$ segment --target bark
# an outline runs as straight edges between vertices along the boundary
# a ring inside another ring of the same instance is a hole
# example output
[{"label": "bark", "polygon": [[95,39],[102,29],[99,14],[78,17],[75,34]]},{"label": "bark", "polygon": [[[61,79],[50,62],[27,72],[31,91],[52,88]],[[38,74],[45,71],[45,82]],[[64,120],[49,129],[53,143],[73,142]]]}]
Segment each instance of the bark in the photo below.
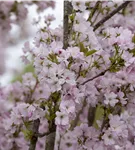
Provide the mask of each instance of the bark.
[{"label": "bark", "polygon": [[32,127],[33,135],[31,139],[30,138],[30,143],[29,150],[35,150],[36,149],[36,145],[38,138],[38,136],[37,135],[40,123],[40,120],[38,119],[36,120],[34,120]]},{"label": "bark", "polygon": [[94,122],[96,111],[96,105],[95,107],[89,106],[88,115],[87,119],[88,117],[88,126],[92,126]]},{"label": "bark", "polygon": [[54,150],[54,144],[55,140],[56,132],[54,132],[50,133],[47,137],[46,135],[46,143],[45,150]]},{"label": "bark", "polygon": [[68,47],[69,37],[69,22],[68,24],[69,14],[73,13],[72,12],[72,6],[71,2],[67,1],[64,1],[64,8],[63,12],[64,10],[63,21],[63,49],[66,49]]}]

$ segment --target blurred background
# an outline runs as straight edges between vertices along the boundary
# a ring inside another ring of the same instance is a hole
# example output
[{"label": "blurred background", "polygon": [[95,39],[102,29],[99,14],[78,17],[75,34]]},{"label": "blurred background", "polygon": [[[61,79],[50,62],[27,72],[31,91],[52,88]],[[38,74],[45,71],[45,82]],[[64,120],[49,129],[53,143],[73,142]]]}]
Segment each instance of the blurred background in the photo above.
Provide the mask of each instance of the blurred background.
[{"label": "blurred background", "polygon": [[[39,15],[40,16],[44,18],[45,15],[52,14],[55,16],[56,20],[52,22],[52,23],[51,27],[54,28],[59,27],[57,26],[62,25],[63,15],[63,0],[54,0],[55,2],[55,9],[49,8],[41,13],[40,14],[40,15],[37,13],[36,8],[38,6],[34,5],[28,6],[28,13],[27,18],[20,23],[19,26],[14,24],[11,25],[11,29],[9,33],[7,33],[9,38],[4,47],[5,48],[0,48],[0,68],[2,68],[2,70],[0,72],[0,84],[1,86],[5,86],[6,85],[12,81],[23,72],[23,71],[29,69],[27,68],[26,68],[24,63],[23,63],[21,58],[20,58],[23,54],[22,48],[23,48],[25,42],[28,41],[32,42],[36,34],[36,33],[40,27],[43,27],[44,23],[44,19],[37,25],[33,25],[33,19],[39,20],[38,19]],[[0,45],[3,45],[2,40],[0,40]],[[3,39],[5,36],[7,35],[3,35]],[[20,25],[21,27],[21,28],[19,27]],[[0,25],[1,27],[1,22]]]}]

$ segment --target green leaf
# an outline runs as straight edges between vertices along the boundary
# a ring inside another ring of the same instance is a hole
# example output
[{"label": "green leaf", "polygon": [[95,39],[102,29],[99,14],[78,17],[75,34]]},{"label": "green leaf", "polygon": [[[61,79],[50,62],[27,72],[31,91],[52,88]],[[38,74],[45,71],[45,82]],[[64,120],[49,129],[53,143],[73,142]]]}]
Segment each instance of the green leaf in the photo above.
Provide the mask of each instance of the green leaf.
[{"label": "green leaf", "polygon": [[55,92],[53,93],[52,93],[51,97],[52,99],[57,101],[60,97],[60,92]]},{"label": "green leaf", "polygon": [[26,122],[25,120],[25,126],[28,130],[31,129],[31,128],[33,121],[30,121]]},{"label": "green leaf", "polygon": [[75,14],[71,14],[69,17],[69,19],[73,22],[75,18]]},{"label": "green leaf", "polygon": [[95,53],[96,52],[98,51],[96,50],[90,50],[92,51],[88,51],[86,54],[86,56],[89,56]]},{"label": "green leaf", "polygon": [[56,55],[52,53],[53,54],[49,54],[48,59],[53,62],[57,64],[58,64],[58,60]]},{"label": "green leaf", "polygon": [[87,73],[87,70],[82,70],[84,71],[80,71],[80,76],[81,76],[85,78]]},{"label": "green leaf", "polygon": [[50,119],[50,121],[54,120],[56,116],[55,112],[54,114],[51,115],[49,119]]},{"label": "green leaf", "polygon": [[25,138],[27,139],[25,140],[30,140],[33,135],[33,132],[31,130],[25,129],[21,131],[23,132]]},{"label": "green leaf", "polygon": [[51,114],[51,116],[48,112],[46,115],[46,119],[49,121],[51,121],[55,119],[56,115],[55,113]]},{"label": "green leaf", "polygon": [[37,76],[34,74],[34,72],[35,70],[32,63],[27,65],[26,65],[23,70],[20,74],[16,74],[11,81],[11,83],[13,83],[17,81],[23,82],[22,81],[22,75],[28,72],[32,72],[35,77]]},{"label": "green leaf", "polygon": [[135,48],[131,50],[130,53],[132,53],[134,57],[135,55]]},{"label": "green leaf", "polygon": [[83,44],[83,43],[80,42],[79,45],[81,53],[82,51],[86,56],[87,51],[88,53],[88,48],[85,48]]},{"label": "green leaf", "polygon": [[96,52],[98,51],[94,49],[89,51],[88,48],[84,47],[83,43],[79,42],[81,43],[79,43],[80,51],[84,53],[85,56],[89,56],[95,53]]},{"label": "green leaf", "polygon": [[135,34],[132,38],[132,42],[135,43]]},{"label": "green leaf", "polygon": [[96,109],[95,119],[94,122],[93,126],[97,129],[99,129],[97,122],[97,120],[102,120],[104,114],[104,110],[102,106],[103,105],[98,105]]},{"label": "green leaf", "polygon": [[73,58],[71,57],[67,60],[69,61],[68,68],[69,70],[73,62]]}]

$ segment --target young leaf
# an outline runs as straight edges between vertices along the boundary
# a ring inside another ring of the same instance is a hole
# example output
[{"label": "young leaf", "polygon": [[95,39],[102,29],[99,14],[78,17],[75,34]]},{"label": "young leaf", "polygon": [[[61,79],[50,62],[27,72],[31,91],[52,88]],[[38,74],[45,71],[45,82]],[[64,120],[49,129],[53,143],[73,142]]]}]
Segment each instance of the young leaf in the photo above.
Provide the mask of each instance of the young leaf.
[{"label": "young leaf", "polygon": [[96,50],[90,50],[92,51],[88,51],[86,54],[86,56],[89,56],[95,53],[96,52],[98,51]]}]

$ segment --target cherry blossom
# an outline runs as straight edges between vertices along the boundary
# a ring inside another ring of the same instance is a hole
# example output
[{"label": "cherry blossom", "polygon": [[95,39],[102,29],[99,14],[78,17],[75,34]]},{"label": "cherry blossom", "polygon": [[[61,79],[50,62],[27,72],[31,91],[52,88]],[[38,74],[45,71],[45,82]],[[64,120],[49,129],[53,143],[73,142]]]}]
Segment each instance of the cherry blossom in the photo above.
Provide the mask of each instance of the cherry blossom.
[{"label": "cherry blossom", "polygon": [[[3,150],[6,142],[5,150],[13,149],[15,146],[21,150],[26,149],[36,145],[36,149],[43,150],[49,145],[49,149],[74,150],[134,150],[135,144],[135,111],[135,81],[134,76],[135,72],[134,27],[135,20],[130,18],[134,16],[134,12],[135,2],[100,2],[102,1],[92,2],[87,1],[85,2],[74,1],[68,3],[73,6],[72,10],[68,15],[68,20],[64,19],[68,26],[68,35],[63,35],[66,29],[65,24],[54,29],[51,29],[51,23],[55,18],[51,15],[44,17],[44,27],[40,28],[37,33],[32,42],[27,41],[24,45],[23,50],[24,54],[23,58],[25,62],[30,61],[34,68],[34,73],[30,72],[23,74],[21,80],[11,84],[9,86],[0,88],[0,105],[1,103],[0,116],[1,121],[0,130],[1,137],[0,144]],[[53,7],[53,2],[44,3],[40,2],[37,6],[42,10],[48,6]],[[109,12],[117,11],[122,5],[124,9],[111,16]],[[26,13],[18,15],[18,17],[25,17]],[[132,20],[128,25],[127,16]],[[24,6],[20,6],[21,11],[25,10]],[[110,18],[105,20],[109,13]],[[7,107],[8,102],[12,104]],[[3,11],[9,11],[8,8]],[[67,46],[64,45],[67,41]]]}]

